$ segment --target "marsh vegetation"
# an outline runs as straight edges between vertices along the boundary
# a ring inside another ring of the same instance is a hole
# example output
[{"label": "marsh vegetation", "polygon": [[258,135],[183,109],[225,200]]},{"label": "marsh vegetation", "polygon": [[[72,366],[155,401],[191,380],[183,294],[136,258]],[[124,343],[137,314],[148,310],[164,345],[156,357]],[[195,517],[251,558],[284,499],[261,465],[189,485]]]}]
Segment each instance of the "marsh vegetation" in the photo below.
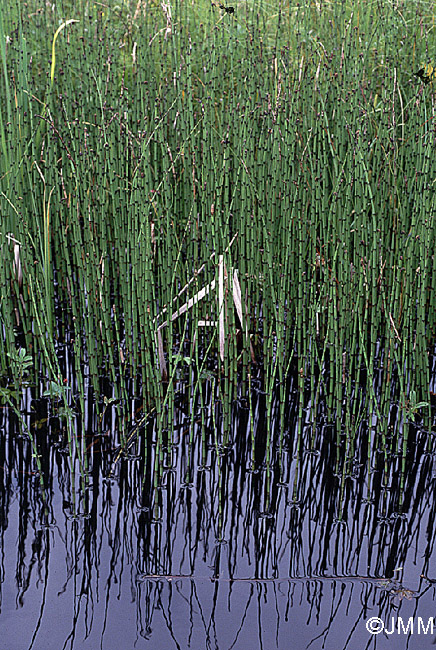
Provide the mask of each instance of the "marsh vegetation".
[{"label": "marsh vegetation", "polygon": [[35,500],[48,525],[53,519],[51,453],[57,454],[69,478],[62,481],[62,499],[74,520],[92,513],[90,495],[102,479],[123,484],[135,466],[135,487],[151,522],[161,522],[170,505],[162,498],[172,471],[187,490],[203,472],[213,472],[210,487],[215,537],[220,542],[232,535],[228,528],[229,481],[234,472],[260,473],[261,488],[254,512],[275,521],[279,490],[286,486],[286,505],[299,509],[308,488],[307,455],[328,459],[330,514],[340,525],[350,519],[350,499],[374,505],[374,518],[402,517],[409,506],[418,464],[429,481],[434,461],[435,228],[435,97],[433,84],[425,84],[414,74],[434,52],[433,7],[425,2],[235,2],[233,6],[207,2],[25,2],[8,1],[0,11],[0,396],[10,418],[2,449],[10,468],[21,466],[22,445],[36,475]]}]

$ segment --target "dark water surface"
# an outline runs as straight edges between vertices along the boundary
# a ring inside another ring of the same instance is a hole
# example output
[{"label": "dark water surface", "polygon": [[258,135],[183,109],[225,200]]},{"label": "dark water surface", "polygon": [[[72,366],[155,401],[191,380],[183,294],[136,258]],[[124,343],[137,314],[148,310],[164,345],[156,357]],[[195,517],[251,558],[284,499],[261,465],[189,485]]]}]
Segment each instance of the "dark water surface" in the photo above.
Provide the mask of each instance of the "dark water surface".
[{"label": "dark water surface", "polygon": [[[0,650],[78,650],[189,649],[311,649],[315,650],[433,648],[436,639],[435,462],[428,450],[429,432],[415,422],[414,426],[393,422],[386,455],[376,428],[362,421],[353,443],[339,426],[327,426],[321,416],[314,425],[308,408],[300,418],[292,394],[286,408],[280,445],[279,404],[273,403],[268,415],[264,397],[259,390],[252,399],[251,417],[247,400],[239,398],[232,408],[232,425],[228,445],[222,445],[222,409],[208,397],[203,405],[182,399],[172,414],[173,428],[164,429],[160,443],[156,423],[152,417],[127,458],[119,461],[110,476],[118,420],[115,407],[108,411],[100,434],[91,396],[86,404],[87,421],[73,420],[73,451],[68,446],[66,423],[44,402],[35,402],[26,394],[23,404],[26,423],[37,439],[44,479],[44,499],[30,443],[19,422],[3,409],[0,434],[1,609],[0,616]],[[164,470],[156,486],[152,470],[157,452]],[[366,623],[375,617],[372,626],[385,626],[385,632],[370,634]]]}]

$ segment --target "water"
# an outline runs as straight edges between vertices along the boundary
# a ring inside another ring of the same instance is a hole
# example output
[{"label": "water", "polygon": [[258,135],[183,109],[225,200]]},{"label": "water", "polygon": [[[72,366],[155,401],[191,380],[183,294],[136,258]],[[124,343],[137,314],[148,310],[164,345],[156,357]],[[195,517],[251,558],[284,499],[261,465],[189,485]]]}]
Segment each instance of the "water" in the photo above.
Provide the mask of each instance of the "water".
[{"label": "water", "polygon": [[[428,431],[418,423],[408,428],[407,457],[400,457],[404,425],[393,426],[389,455],[383,454],[377,432],[364,421],[357,432],[353,454],[346,454],[346,438],[321,418],[314,428],[307,411],[298,421],[295,394],[290,393],[281,445],[267,446],[269,430],[278,439],[277,403],[272,410],[274,421],[268,423],[264,395],[254,392],[251,416],[244,398],[233,404],[229,445],[221,445],[223,416],[219,403],[205,408],[181,398],[174,409],[173,422],[159,442],[156,421],[151,418],[147,428],[147,455],[144,432],[128,457],[116,463],[110,477],[118,421],[113,408],[99,434],[98,419],[89,393],[85,420],[75,418],[72,429],[77,439],[69,454],[65,422],[44,401],[32,400],[28,393],[22,407],[27,425],[37,438],[44,476],[45,502],[28,438],[15,418],[3,411],[0,436],[1,494],[1,577],[0,650],[89,650],[171,649],[296,649],[331,650],[371,648],[420,649],[435,647],[436,621],[432,632],[429,620],[436,616],[435,507],[434,457],[427,452]],[[160,453],[163,469],[158,488],[153,485],[152,472],[156,453]],[[370,634],[366,623],[375,617],[374,626],[385,626],[385,632]]]}]

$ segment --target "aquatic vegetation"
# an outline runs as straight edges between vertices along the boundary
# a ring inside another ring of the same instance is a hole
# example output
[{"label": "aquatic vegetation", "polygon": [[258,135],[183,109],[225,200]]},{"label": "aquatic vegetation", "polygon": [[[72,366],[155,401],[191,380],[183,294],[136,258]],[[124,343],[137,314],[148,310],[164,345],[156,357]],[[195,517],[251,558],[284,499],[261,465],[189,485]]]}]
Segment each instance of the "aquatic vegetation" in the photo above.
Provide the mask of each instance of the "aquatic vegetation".
[{"label": "aquatic vegetation", "polygon": [[[313,429],[311,451],[317,448],[316,425],[325,417],[335,427],[336,469],[346,475],[356,450],[355,432],[362,421],[369,421],[385,455],[407,449],[407,425],[417,419],[431,429],[430,356],[436,329],[434,302],[435,285],[434,96],[419,89],[408,71],[415,69],[414,35],[419,32],[422,45],[432,46],[431,16],[408,13],[399,66],[393,63],[398,50],[398,15],[387,5],[377,18],[361,4],[351,7],[330,3],[293,8],[285,1],[272,16],[265,7],[204,4],[197,12],[186,5],[155,4],[152,11],[79,3],[40,8],[38,4],[12,2],[1,18],[0,169],[1,322],[0,371],[22,385],[22,369],[12,362],[18,344],[33,362],[34,384],[42,394],[57,382],[65,408],[83,412],[86,386],[92,387],[97,405],[112,397],[127,407],[130,393],[142,399],[144,423],[153,408],[161,434],[171,423],[180,382],[186,382],[194,399],[203,391],[205,373],[212,378],[224,422],[217,450],[229,443],[232,405],[241,384],[250,404],[253,376],[260,373],[267,406],[266,463],[271,465],[275,439],[284,444],[286,390],[295,381],[300,396],[294,431],[298,441],[307,407]],[[389,416],[392,403],[398,406],[405,426],[404,438],[390,441]],[[120,447],[129,437],[128,413],[120,413]],[[102,390],[102,376],[108,376],[114,394]],[[74,378],[67,377],[67,358],[74,364]],[[272,429],[276,409],[280,425]],[[324,398],[328,413],[319,411]]]},{"label": "aquatic vegetation", "polygon": [[[197,1],[47,2],[9,0],[0,14],[0,445],[4,610],[8,614],[26,602],[32,644],[56,643],[101,646],[149,641],[156,646],[183,645],[177,625],[190,621],[185,646],[254,647],[249,634],[257,626],[260,647],[285,647],[292,614],[305,622],[307,646],[360,647],[364,613],[387,615],[431,600],[435,542],[434,511],[436,370],[435,155],[435,96],[430,67],[417,67],[435,47],[432,3],[306,2],[242,0],[236,3]],[[60,609],[72,614],[54,640],[50,613]],[[216,606],[223,593],[234,632]],[[118,620],[135,608],[137,629]],[[171,636],[156,637],[158,616]],[[65,554],[65,577],[60,577],[58,553]],[[245,602],[233,600],[250,580]],[[213,594],[203,607],[205,579]],[[214,638],[223,621],[227,638]],[[257,600],[256,626],[251,608]],[[357,622],[347,630],[342,620]]]}]

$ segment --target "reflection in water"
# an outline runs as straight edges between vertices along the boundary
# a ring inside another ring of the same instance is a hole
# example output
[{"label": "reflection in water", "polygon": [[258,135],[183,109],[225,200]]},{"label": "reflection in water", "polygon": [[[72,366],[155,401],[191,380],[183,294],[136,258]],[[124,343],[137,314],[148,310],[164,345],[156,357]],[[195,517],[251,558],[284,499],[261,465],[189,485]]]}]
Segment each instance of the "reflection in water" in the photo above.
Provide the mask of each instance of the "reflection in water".
[{"label": "reflection in water", "polygon": [[[13,417],[2,421],[1,451],[1,619],[6,627],[5,648],[103,648],[107,650],[136,647],[189,648],[384,648],[393,639],[387,634],[371,636],[365,628],[366,620],[377,615],[390,628],[392,619],[435,616],[435,497],[432,455],[427,453],[428,432],[417,425],[407,429],[407,455],[397,453],[406,435],[392,416],[391,438],[383,448],[375,430],[362,420],[351,450],[345,434],[333,427],[300,419],[292,391],[284,412],[285,430],[276,435],[280,425],[279,403],[272,403],[269,421],[263,394],[257,390],[249,401],[239,397],[231,414],[232,427],[228,445],[222,445],[224,418],[220,405],[209,392],[193,401],[182,397],[174,407],[171,426],[161,429],[152,417],[128,458],[120,461],[109,479],[118,420],[113,410],[100,434],[91,396],[86,408],[87,421],[75,421],[74,454],[69,453],[60,418],[48,412],[46,402],[29,402],[27,423],[36,434],[44,477],[44,503],[30,444]],[[395,640],[395,648],[431,647],[431,634],[417,637],[409,632]],[[153,470],[157,458],[162,469],[157,479]]]}]

